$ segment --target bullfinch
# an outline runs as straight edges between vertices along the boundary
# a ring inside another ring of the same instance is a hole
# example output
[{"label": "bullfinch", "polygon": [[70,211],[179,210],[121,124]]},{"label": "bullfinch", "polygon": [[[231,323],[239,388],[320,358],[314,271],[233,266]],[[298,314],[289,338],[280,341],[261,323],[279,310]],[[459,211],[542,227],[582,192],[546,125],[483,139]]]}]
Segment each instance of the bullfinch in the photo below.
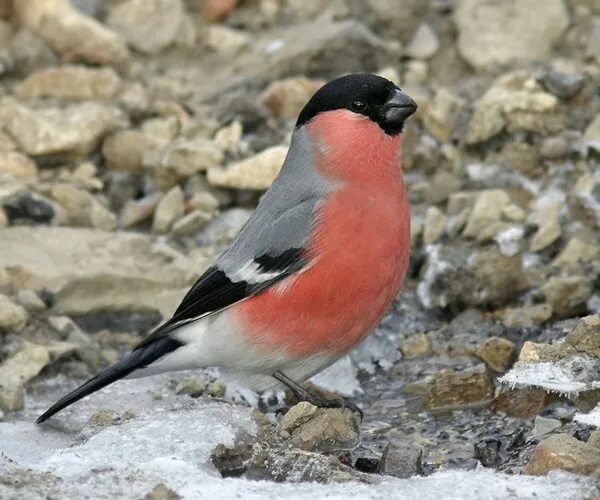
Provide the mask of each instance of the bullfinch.
[{"label": "bullfinch", "polygon": [[389,80],[372,74],[351,74],[335,79],[320,88],[300,112],[292,135],[289,150],[279,174],[231,245],[189,290],[171,318],[148,335],[130,353],[57,402],[36,420],[39,424],[76,401],[124,377],[136,377],[177,370],[216,366],[258,391],[284,384],[299,398],[322,407],[346,406],[357,410],[356,406],[342,400],[323,399],[299,384],[324,369],[359,344],[378,324],[400,290],[408,266],[410,243],[409,205],[399,161],[404,121],[418,109],[416,103]]}]

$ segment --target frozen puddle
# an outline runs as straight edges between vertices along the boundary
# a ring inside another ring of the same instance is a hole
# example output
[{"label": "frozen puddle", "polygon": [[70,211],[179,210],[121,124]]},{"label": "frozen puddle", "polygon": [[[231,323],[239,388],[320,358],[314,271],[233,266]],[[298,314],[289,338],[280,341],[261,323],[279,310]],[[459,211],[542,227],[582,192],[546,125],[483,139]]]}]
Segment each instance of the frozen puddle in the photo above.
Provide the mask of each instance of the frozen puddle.
[{"label": "frozen puddle", "polygon": [[[354,499],[468,499],[541,498],[564,499],[599,498],[592,481],[561,472],[545,477],[510,476],[486,471],[448,471],[429,476],[404,480],[387,478],[377,485],[357,483],[331,484],[300,483],[296,484],[221,478],[209,459],[210,452],[218,443],[233,444],[235,434],[240,431],[254,432],[255,428],[249,408],[218,401],[177,396],[165,389],[171,376],[121,382],[80,403],[43,426],[35,426],[31,421],[55,395],[39,397],[30,402],[18,421],[0,422],[0,499],[87,498],[115,498],[140,499],[159,483],[163,483],[184,498],[298,499],[303,498]],[[121,424],[98,428],[85,424],[99,409],[114,409],[122,416],[127,409],[135,414]]]}]

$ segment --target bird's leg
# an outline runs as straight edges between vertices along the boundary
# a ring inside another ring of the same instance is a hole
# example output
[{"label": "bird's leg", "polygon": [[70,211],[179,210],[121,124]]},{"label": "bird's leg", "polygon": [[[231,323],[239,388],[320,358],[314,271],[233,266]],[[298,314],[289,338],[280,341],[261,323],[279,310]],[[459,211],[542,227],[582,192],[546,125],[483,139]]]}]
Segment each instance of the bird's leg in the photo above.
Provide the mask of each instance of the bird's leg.
[{"label": "bird's leg", "polygon": [[342,398],[338,399],[329,399],[315,395],[299,384],[285,375],[280,371],[273,372],[273,377],[290,389],[299,401],[305,401],[318,407],[323,408],[347,408],[354,412],[358,412],[362,420],[363,418],[363,411],[355,404]]}]

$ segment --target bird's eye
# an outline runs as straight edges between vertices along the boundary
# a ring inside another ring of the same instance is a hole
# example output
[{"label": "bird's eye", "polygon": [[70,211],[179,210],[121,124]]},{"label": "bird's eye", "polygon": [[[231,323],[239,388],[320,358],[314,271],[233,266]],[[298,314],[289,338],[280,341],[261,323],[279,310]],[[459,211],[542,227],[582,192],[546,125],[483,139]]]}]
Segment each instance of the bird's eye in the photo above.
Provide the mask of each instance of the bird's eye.
[{"label": "bird's eye", "polygon": [[355,111],[360,112],[364,111],[367,107],[367,106],[366,102],[361,99],[355,99],[352,103],[352,109]]}]

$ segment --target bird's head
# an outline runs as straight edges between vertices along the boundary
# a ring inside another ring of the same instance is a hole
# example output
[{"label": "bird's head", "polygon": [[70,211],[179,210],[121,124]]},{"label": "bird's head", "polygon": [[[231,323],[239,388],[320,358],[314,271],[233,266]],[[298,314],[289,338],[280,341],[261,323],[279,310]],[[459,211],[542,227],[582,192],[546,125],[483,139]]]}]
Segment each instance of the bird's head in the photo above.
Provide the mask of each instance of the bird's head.
[{"label": "bird's head", "polygon": [[300,127],[310,122],[323,114],[335,111],[347,111],[349,117],[364,118],[376,123],[384,133],[390,136],[394,136],[402,132],[405,120],[416,111],[417,107],[415,102],[391,81],[377,75],[365,73],[357,73],[343,76],[331,81],[319,89],[304,107],[299,116],[295,127]]}]

